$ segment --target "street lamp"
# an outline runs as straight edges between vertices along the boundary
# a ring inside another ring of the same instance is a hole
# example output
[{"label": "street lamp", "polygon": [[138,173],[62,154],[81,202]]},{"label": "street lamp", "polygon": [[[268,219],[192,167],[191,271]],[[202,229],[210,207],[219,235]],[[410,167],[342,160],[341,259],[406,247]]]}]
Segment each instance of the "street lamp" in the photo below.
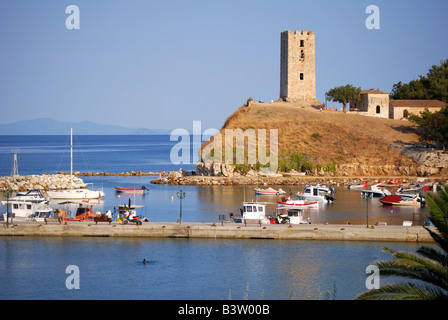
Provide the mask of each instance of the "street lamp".
[{"label": "street lamp", "polygon": [[182,191],[182,188],[179,193],[178,191],[176,194],[177,196],[180,200],[180,218],[179,220],[181,225],[182,221],[182,199],[184,199],[186,195],[186,193]]},{"label": "street lamp", "polygon": [[365,194],[366,204],[366,227],[368,228],[369,226],[368,211],[369,198],[373,195],[369,193],[367,193]]}]

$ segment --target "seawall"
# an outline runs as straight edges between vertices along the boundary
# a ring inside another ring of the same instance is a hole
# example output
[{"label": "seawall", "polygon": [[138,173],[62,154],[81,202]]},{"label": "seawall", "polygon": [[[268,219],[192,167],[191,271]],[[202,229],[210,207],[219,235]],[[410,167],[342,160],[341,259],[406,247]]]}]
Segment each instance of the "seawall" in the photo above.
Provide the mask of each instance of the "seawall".
[{"label": "seawall", "polygon": [[106,223],[73,222],[66,224],[53,223],[19,222],[8,226],[4,223],[0,224],[0,236],[25,236],[36,237],[40,236],[49,237],[136,237],[159,238],[198,238],[221,239],[262,239],[285,240],[320,240],[343,241],[376,241],[399,242],[434,242],[427,230],[420,226],[405,227],[401,226],[379,226],[369,227],[358,225],[271,225],[246,225],[239,223],[225,223],[224,225],[211,223],[173,223],[151,222],[140,225],[125,225],[114,223],[110,224]]}]

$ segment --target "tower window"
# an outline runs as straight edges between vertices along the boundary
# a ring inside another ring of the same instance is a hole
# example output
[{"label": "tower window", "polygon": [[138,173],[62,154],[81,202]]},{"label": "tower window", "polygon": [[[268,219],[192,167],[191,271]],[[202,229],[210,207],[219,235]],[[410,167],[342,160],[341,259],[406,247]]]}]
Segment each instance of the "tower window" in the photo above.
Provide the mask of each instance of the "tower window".
[{"label": "tower window", "polygon": [[380,112],[380,107],[378,104],[376,107],[376,113],[379,114]]},{"label": "tower window", "polygon": [[304,47],[304,40],[300,40],[300,47]]},{"label": "tower window", "polygon": [[304,80],[304,73],[300,73],[299,78],[300,80]]}]

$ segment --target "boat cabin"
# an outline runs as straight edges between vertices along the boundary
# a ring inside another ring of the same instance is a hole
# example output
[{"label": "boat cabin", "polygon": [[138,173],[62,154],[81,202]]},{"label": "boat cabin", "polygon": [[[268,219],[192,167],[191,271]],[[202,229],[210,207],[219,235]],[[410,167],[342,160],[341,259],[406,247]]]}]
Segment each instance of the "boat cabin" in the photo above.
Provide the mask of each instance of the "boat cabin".
[{"label": "boat cabin", "polygon": [[266,216],[266,208],[265,204],[258,203],[254,202],[245,202],[247,203],[243,203],[243,219],[264,219]]},{"label": "boat cabin", "polygon": [[309,220],[304,219],[303,210],[304,209],[290,208],[280,207],[277,210],[278,223],[301,224],[310,224]]}]

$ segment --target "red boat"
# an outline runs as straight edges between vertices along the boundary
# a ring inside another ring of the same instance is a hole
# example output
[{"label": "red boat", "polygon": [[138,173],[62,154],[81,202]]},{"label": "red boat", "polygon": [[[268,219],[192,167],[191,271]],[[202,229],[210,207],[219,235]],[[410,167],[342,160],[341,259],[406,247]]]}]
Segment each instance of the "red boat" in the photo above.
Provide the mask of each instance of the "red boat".
[{"label": "red boat", "polygon": [[394,184],[392,185],[402,184],[403,182],[403,180],[402,179],[398,179],[396,180],[392,180],[387,183],[390,184]]},{"label": "red boat", "polygon": [[397,195],[388,195],[378,200],[384,205],[407,206],[420,206],[422,205],[421,200],[419,197],[417,197],[411,200],[403,200],[401,196]]},{"label": "red boat", "polygon": [[119,193],[129,193],[140,194],[144,194],[148,189],[144,186],[140,187],[142,188],[123,188],[115,187],[116,192]]}]

